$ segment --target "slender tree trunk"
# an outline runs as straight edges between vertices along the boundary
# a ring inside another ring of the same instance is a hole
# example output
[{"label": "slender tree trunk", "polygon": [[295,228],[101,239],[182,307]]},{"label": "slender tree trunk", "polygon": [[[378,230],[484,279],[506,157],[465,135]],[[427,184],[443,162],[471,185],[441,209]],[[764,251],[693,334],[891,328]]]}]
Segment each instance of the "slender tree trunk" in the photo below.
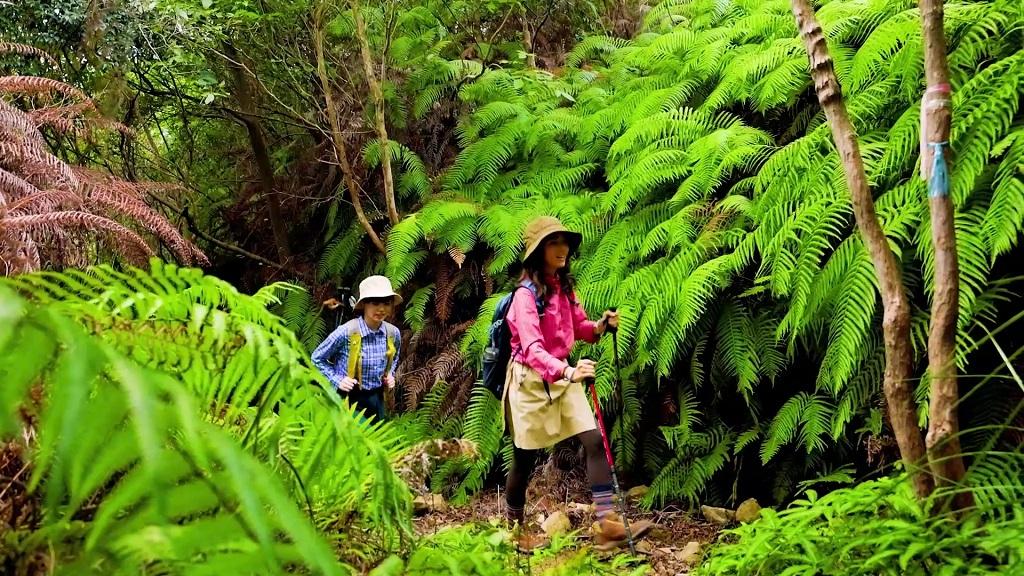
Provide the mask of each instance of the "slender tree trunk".
[{"label": "slender tree trunk", "polygon": [[523,49],[526,55],[525,66],[528,68],[536,68],[536,56],[533,50],[533,36],[530,29],[527,11],[525,5],[522,7],[522,41]]},{"label": "slender tree trunk", "polygon": [[335,153],[342,171],[344,184],[347,189],[358,220],[375,246],[382,254],[386,254],[386,246],[373,228],[366,215],[361,203],[360,190],[356,182],[351,164],[348,159],[344,136],[340,123],[339,113],[334,99],[326,69],[326,62],[324,52],[324,42],[320,6],[316,8],[314,27],[314,46],[318,75],[324,94],[326,110],[331,129],[331,138]]},{"label": "slender tree trunk", "polygon": [[[384,80],[384,65],[381,66],[381,77],[379,81],[374,71],[374,64],[361,13],[359,0],[351,0],[352,11],[356,26],[356,33],[360,45],[363,67],[375,106],[375,126],[381,149],[381,162],[384,184],[384,191],[389,219],[393,225],[399,222],[399,217],[395,197],[388,135],[385,120],[385,103],[381,85]],[[382,62],[386,56],[382,54]]]},{"label": "slender tree trunk", "polygon": [[[961,485],[966,473],[959,437],[958,406],[959,397],[955,359],[955,345],[958,314],[959,278],[954,209],[949,193],[948,168],[945,177],[929,183],[929,200],[932,236],[935,258],[934,283],[935,288],[928,345],[929,369],[931,384],[929,426],[926,441],[931,469],[938,487]],[[936,153],[943,155],[941,161],[948,165],[951,157],[947,154],[951,119],[950,89],[943,21],[943,5],[941,0],[919,0],[923,29],[925,71],[928,88],[922,106],[922,178],[933,179],[932,168]],[[963,509],[973,504],[972,494],[962,486],[952,501],[954,509]]]},{"label": "slender tree trunk", "polygon": [[883,330],[886,359],[884,390],[891,423],[904,462],[911,475],[915,492],[922,499],[933,491],[933,481],[928,470],[924,440],[917,424],[915,407],[910,382],[912,355],[910,339],[910,310],[898,264],[889,246],[877,215],[865,172],[855,131],[847,114],[824,35],[808,0],[791,0],[792,11],[809,56],[811,74],[819,101],[830,125],[844,168],[857,224],[876,271],[883,303]]},{"label": "slender tree trunk", "polygon": [[280,199],[275,188],[275,180],[263,128],[256,114],[255,100],[245,71],[240,60],[240,56],[232,45],[226,41],[224,48],[235,85],[235,96],[239,105],[242,123],[245,125],[256,162],[262,191],[266,200],[272,231],[280,262],[287,264],[290,258],[290,252],[287,231],[281,212]]}]

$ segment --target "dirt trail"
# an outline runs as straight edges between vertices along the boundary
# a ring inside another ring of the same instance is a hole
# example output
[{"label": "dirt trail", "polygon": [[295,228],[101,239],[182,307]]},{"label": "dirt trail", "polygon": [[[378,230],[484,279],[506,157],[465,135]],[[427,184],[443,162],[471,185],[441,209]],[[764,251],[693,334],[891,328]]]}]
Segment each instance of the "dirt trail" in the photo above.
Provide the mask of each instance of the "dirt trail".
[{"label": "dirt trail", "polygon": [[[637,542],[638,554],[648,562],[652,569],[649,573],[656,576],[688,574],[695,563],[699,561],[700,553],[690,554],[697,546],[689,543],[697,542],[702,552],[717,535],[719,528],[678,508],[670,507],[663,510],[647,512],[634,505],[630,507],[630,521],[650,520],[658,524],[649,534]],[[563,487],[561,496],[556,498],[547,486],[531,486],[527,515],[532,529],[539,531],[541,521],[557,511],[564,513],[569,519],[574,530],[580,530],[581,545],[589,544],[587,534],[590,521],[589,500],[574,490]],[[488,490],[477,495],[465,506],[448,506],[442,511],[432,511],[416,518],[414,522],[417,532],[422,535],[431,534],[444,527],[473,523],[483,523],[504,517],[503,496],[496,490]]]}]

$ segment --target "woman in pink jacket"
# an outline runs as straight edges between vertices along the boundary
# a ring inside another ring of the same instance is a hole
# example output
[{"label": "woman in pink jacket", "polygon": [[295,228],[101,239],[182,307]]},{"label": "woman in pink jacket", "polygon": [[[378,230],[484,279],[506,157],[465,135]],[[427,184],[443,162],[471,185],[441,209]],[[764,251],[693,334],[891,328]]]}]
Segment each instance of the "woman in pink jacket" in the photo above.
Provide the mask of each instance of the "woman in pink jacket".
[{"label": "woman in pink jacket", "polygon": [[[611,473],[603,452],[602,439],[581,383],[595,376],[595,363],[583,359],[574,367],[566,361],[576,340],[596,342],[609,326],[618,327],[618,315],[607,310],[598,322],[590,321],[576,297],[570,269],[571,258],[580,245],[581,235],[566,229],[555,217],[542,217],[530,222],[525,231],[524,272],[522,282],[533,290],[517,289],[508,312],[512,354],[506,376],[504,412],[513,437],[514,455],[506,486],[507,517],[510,524],[522,529],[527,485],[539,451],[573,436],[579,438],[586,451],[587,470],[592,489],[596,520],[593,532],[598,545],[626,539],[625,526],[613,511]],[[539,544],[539,540],[524,533],[519,536],[519,547],[529,549]]]}]

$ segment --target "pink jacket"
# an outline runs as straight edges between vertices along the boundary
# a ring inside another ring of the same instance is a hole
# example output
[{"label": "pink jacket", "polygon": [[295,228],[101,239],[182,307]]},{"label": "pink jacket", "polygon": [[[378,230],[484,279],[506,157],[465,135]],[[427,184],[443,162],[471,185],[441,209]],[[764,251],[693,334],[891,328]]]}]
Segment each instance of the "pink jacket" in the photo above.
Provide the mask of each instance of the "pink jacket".
[{"label": "pink jacket", "polygon": [[544,279],[548,289],[543,316],[539,318],[533,293],[528,290],[517,289],[508,312],[508,323],[511,335],[512,360],[526,365],[538,371],[546,382],[552,383],[563,379],[565,368],[569,365],[566,361],[576,340],[582,340],[592,343],[598,341],[594,331],[596,323],[587,319],[585,311],[578,302],[573,306],[568,294],[563,292],[555,276]]}]

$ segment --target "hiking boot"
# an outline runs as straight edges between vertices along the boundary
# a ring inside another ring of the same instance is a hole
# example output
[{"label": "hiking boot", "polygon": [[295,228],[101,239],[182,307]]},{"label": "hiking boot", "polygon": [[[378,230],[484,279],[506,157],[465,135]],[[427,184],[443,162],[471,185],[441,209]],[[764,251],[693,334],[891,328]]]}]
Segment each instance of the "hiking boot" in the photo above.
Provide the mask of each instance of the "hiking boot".
[{"label": "hiking boot", "polygon": [[627,542],[627,535],[625,526],[618,515],[614,513],[610,513],[602,519],[593,523],[592,528],[592,533],[595,545],[601,548],[613,547],[621,544]]},{"label": "hiking boot", "polygon": [[[628,536],[626,528],[620,516],[615,513],[610,513],[603,519],[593,523],[592,528],[595,549],[603,551],[612,550],[628,543]],[[638,539],[648,532],[654,525],[653,521],[641,520],[635,522],[631,522],[630,527],[634,541]]]}]

